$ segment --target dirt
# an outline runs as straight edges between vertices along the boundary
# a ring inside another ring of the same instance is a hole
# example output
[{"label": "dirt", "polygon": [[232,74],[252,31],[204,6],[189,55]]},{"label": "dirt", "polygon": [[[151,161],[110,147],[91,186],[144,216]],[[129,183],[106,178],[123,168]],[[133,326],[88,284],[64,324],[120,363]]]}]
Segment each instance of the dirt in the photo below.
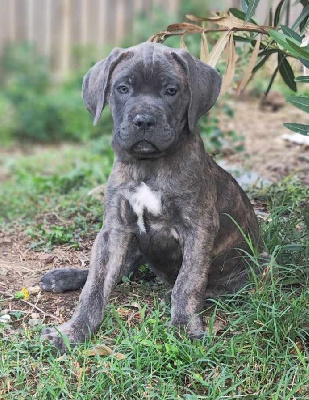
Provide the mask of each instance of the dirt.
[{"label": "dirt", "polygon": [[[84,268],[88,266],[90,257],[91,241],[85,244],[80,252],[64,246],[55,247],[51,253],[38,252],[33,250],[29,247],[29,238],[21,232],[10,234],[0,231],[0,305],[2,309],[1,314],[14,310],[27,311],[23,316],[11,323],[16,325],[26,321],[34,321],[38,319],[46,323],[57,323],[67,320],[71,314],[77,301],[80,292],[76,291],[63,294],[46,293],[39,290],[39,280],[44,273],[52,268],[58,268],[72,266],[79,268]],[[244,152],[230,154],[227,158],[228,162],[237,163],[247,168],[252,169],[263,177],[275,182],[290,174],[296,174],[304,183],[309,184],[309,148],[289,143],[280,138],[282,134],[289,132],[281,123],[286,122],[301,122],[306,123],[304,113],[287,104],[276,112],[261,109],[257,100],[247,99],[241,101],[237,99],[233,101],[236,116],[232,119],[222,116],[221,121],[221,128],[229,130],[234,130],[240,135],[244,136]],[[112,296],[115,302],[128,302],[128,298],[133,299],[140,294],[134,281],[131,285],[121,285],[117,287]],[[20,300],[13,300],[12,297],[16,291],[20,291],[23,287],[28,288],[35,288],[36,294],[31,294],[27,302]],[[254,204],[263,217],[266,211],[263,204]],[[6,179],[7,175],[0,165],[0,180]]]},{"label": "dirt", "polygon": [[278,182],[287,176],[292,174],[297,176],[304,183],[309,185],[309,147],[293,144],[286,141],[281,138],[284,133],[293,133],[283,126],[283,122],[302,123],[308,124],[308,118],[306,114],[288,103],[282,103],[283,107],[276,111],[272,111],[271,108],[260,108],[260,100],[247,98],[240,100],[237,98],[233,100],[232,106],[235,114],[233,119],[222,116],[221,121],[221,128],[225,130],[234,130],[240,135],[244,137],[244,147],[245,151],[228,156],[228,162],[238,163],[246,168],[254,171],[263,177],[274,182]]}]

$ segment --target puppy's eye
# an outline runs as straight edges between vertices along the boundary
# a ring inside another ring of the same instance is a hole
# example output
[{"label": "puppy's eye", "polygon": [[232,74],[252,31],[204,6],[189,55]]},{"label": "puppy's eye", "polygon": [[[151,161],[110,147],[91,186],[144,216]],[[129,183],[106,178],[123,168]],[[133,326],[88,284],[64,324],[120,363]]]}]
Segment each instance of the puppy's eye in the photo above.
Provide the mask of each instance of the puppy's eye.
[{"label": "puppy's eye", "polygon": [[170,96],[174,96],[177,92],[177,89],[172,87],[170,88],[168,88],[165,93],[166,94]]},{"label": "puppy's eye", "polygon": [[119,85],[121,86],[117,87],[118,92],[122,94],[125,94],[129,92],[129,91],[128,87],[124,85]]}]

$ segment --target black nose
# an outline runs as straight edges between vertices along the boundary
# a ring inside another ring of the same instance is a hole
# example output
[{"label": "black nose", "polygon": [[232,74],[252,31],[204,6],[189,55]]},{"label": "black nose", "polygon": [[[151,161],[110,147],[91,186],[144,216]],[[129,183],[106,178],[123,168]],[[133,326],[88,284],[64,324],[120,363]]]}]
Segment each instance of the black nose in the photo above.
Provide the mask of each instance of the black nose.
[{"label": "black nose", "polygon": [[145,130],[145,131],[148,130],[156,124],[156,120],[153,116],[146,114],[137,114],[133,120],[134,125],[140,129]]}]

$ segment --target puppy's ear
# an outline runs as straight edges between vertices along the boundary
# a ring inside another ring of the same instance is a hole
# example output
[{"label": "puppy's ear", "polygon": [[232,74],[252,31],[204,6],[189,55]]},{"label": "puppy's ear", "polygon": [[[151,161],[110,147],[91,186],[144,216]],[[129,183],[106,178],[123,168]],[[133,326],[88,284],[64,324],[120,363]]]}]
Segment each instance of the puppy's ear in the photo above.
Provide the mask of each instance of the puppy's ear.
[{"label": "puppy's ear", "polygon": [[189,131],[193,131],[198,120],[202,115],[206,114],[216,101],[220,92],[222,78],[216,70],[193,56],[187,50],[176,50],[171,53],[174,58],[182,67],[186,73],[191,97],[188,113],[188,119]]},{"label": "puppy's ear", "polygon": [[124,49],[115,48],[107,58],[96,63],[88,72],[83,79],[82,92],[82,96],[89,112],[95,117],[94,121],[94,125],[96,125],[107,102],[107,94],[108,86],[112,72],[118,63],[126,57],[130,53]]}]

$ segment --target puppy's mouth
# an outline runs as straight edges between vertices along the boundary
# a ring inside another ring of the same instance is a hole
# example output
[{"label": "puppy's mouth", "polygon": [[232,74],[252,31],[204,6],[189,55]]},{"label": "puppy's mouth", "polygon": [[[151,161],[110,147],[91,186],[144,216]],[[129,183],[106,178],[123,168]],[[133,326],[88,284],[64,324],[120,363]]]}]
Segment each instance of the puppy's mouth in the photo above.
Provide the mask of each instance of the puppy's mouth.
[{"label": "puppy's mouth", "polygon": [[146,140],[142,140],[134,145],[132,149],[135,154],[145,156],[149,155],[153,155],[159,152],[159,150],[155,145],[151,143]]}]

